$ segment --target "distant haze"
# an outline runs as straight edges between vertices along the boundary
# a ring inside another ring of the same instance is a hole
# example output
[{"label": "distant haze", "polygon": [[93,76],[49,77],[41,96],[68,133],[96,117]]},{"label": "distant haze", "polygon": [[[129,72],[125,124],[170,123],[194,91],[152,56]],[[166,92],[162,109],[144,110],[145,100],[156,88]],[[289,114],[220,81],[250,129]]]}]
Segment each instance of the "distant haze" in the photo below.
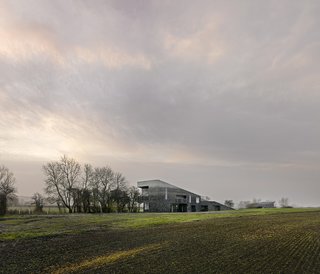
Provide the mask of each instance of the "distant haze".
[{"label": "distant haze", "polygon": [[0,162],[16,174],[19,195],[30,195],[37,191],[42,193],[44,185],[41,166],[48,161],[57,160],[64,154],[81,162],[99,166],[108,165],[124,174],[132,185],[139,180],[160,179],[222,202],[226,199],[237,201],[258,198],[277,201],[282,197],[289,197],[289,202],[303,206],[320,206],[320,2],[295,0],[283,1],[105,1],[0,1]]}]

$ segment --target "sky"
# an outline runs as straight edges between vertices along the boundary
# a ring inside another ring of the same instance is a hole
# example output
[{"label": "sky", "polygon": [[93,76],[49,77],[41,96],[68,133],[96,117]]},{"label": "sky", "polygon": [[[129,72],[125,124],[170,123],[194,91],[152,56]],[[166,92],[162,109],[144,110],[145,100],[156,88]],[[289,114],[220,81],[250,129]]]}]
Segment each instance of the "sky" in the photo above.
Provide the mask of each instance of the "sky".
[{"label": "sky", "polygon": [[83,163],[90,163],[95,166],[108,166],[123,173],[133,186],[140,180],[160,179],[221,202],[229,198],[237,202],[255,198],[277,201],[282,197],[288,197],[291,204],[302,206],[320,206],[320,2],[295,0],[210,1],[139,1],[88,1],[57,0],[53,1],[6,1],[0,0],[0,164],[8,167],[15,175],[19,195],[31,195],[35,192],[43,192],[44,185],[43,164],[60,159],[64,154]]}]

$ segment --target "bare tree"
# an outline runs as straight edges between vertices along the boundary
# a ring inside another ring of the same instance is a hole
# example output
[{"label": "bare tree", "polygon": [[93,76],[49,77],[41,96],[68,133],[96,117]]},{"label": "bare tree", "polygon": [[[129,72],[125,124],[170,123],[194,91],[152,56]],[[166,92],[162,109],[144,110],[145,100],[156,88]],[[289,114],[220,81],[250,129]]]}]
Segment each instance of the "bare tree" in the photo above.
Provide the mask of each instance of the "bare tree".
[{"label": "bare tree", "polygon": [[64,186],[67,190],[68,196],[68,202],[71,207],[71,212],[76,210],[75,209],[76,203],[79,199],[79,193],[78,184],[81,173],[81,167],[80,165],[75,159],[69,158],[64,155],[61,159],[60,162],[60,168],[63,175],[63,182]]},{"label": "bare tree", "polygon": [[85,164],[83,170],[83,174],[81,182],[82,182],[81,191],[81,198],[83,209],[83,210],[85,213],[90,212],[91,197],[92,199],[93,197],[92,192],[90,189],[93,183],[93,178],[94,172],[93,167],[89,164]]},{"label": "bare tree", "polygon": [[46,186],[45,191],[48,196],[48,200],[54,201],[58,203],[61,202],[62,205],[70,210],[71,208],[69,204],[68,203],[68,193],[67,189],[65,189],[63,182],[63,175],[61,171],[59,162],[50,162],[43,166],[43,170],[44,172],[46,177],[45,182]]},{"label": "bare tree", "polygon": [[234,207],[234,203],[233,200],[225,200],[224,204],[229,207],[232,208]]},{"label": "bare tree", "polygon": [[129,199],[127,192],[128,188],[126,179],[125,178],[121,173],[118,172],[114,174],[113,182],[114,188],[114,189],[112,192],[112,198],[116,205],[116,208],[117,212],[121,212],[123,211],[126,204],[128,203]]},{"label": "bare tree", "polygon": [[240,201],[238,205],[239,210],[240,209],[244,209],[248,207],[248,205],[252,202],[248,201]]},{"label": "bare tree", "polygon": [[83,168],[83,172],[82,181],[82,189],[89,189],[91,182],[92,184],[94,172],[92,165],[88,164],[85,164]]},{"label": "bare tree", "polygon": [[42,167],[47,178],[45,179],[46,186],[45,192],[50,196],[58,196],[63,205],[68,209],[70,214],[74,211],[77,191],[76,192],[78,182],[80,176],[81,168],[80,164],[73,159],[63,156],[60,161],[48,163]]},{"label": "bare tree", "polygon": [[[56,193],[52,193],[47,196],[49,197],[46,197],[46,200],[51,204],[56,204],[58,208],[60,214],[62,212],[62,208],[64,208],[63,202],[61,200],[58,194]],[[46,192],[47,194],[49,193],[47,192]]]},{"label": "bare tree", "polygon": [[111,210],[111,191],[113,186],[114,180],[114,173],[111,168],[107,167],[104,167],[100,168],[96,168],[94,169],[93,180],[93,190],[95,194],[95,198],[99,200],[101,212],[110,212]]},{"label": "bare tree", "polygon": [[138,211],[139,206],[140,202],[140,196],[141,198],[140,192],[138,188],[134,186],[131,186],[128,191],[129,200],[128,207],[129,212],[134,212]]},{"label": "bare tree", "polygon": [[280,207],[285,208],[285,207],[289,207],[289,199],[288,198],[282,197],[279,201],[279,203]]},{"label": "bare tree", "polygon": [[44,202],[44,198],[41,194],[37,193],[34,193],[32,197],[33,203],[35,206],[35,212],[40,213],[44,212],[43,211]]},{"label": "bare tree", "polygon": [[8,200],[16,198],[15,197],[16,190],[15,185],[15,178],[13,173],[9,171],[9,169],[4,166],[0,166],[0,215],[5,215],[7,211],[7,206]]},{"label": "bare tree", "polygon": [[46,176],[45,182],[46,186],[45,190],[48,195],[48,200],[55,202],[60,206],[68,209],[70,213],[75,212],[110,212],[116,208],[117,212],[123,212],[130,201],[128,194],[128,188],[126,178],[120,173],[114,173],[110,166],[93,168],[90,164],[85,164],[82,170],[79,163],[74,159],[63,156],[59,161],[49,162],[43,166],[43,170]]}]

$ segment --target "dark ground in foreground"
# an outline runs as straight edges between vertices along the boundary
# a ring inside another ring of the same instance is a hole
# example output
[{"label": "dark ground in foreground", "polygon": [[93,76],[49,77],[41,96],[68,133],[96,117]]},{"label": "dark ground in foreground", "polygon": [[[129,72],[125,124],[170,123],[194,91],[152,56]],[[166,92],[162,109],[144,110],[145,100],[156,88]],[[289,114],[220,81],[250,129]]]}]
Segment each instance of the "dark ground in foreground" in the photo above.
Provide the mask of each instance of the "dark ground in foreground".
[{"label": "dark ground in foreground", "polygon": [[81,273],[320,273],[320,211],[308,211],[304,212],[286,212],[281,214],[243,215],[232,217],[207,218],[192,222],[172,223],[132,228],[119,228],[104,226],[90,227],[89,231],[82,230],[78,233],[50,235],[32,238],[19,238],[12,240],[0,240],[0,273],[68,273],[72,272]]}]

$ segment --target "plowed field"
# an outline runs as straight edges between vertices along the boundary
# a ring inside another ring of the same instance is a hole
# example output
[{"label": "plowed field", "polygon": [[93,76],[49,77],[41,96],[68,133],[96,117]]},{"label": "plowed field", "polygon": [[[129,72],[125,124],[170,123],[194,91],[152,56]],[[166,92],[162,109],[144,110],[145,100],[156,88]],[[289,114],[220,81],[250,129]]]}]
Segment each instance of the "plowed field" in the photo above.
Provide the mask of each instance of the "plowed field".
[{"label": "plowed field", "polygon": [[124,214],[95,215],[10,217],[0,219],[0,273],[320,273],[320,210],[293,210],[284,210],[238,211],[215,214],[202,213],[196,214]]}]

